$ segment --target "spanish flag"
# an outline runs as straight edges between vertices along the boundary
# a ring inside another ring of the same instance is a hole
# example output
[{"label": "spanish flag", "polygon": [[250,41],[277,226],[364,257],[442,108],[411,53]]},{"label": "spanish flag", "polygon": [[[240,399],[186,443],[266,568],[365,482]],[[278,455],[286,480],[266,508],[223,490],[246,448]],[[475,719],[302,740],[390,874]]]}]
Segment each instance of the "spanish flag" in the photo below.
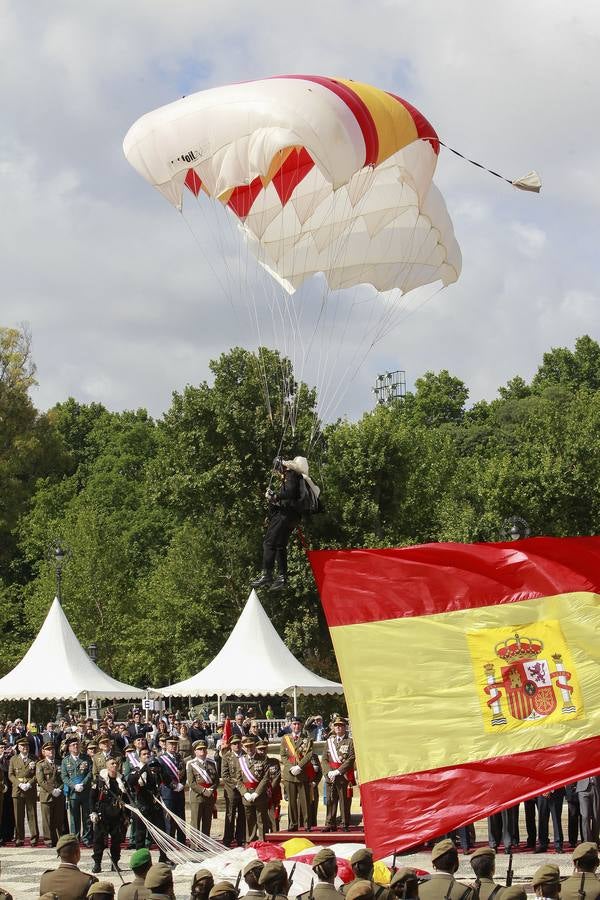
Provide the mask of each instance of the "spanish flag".
[{"label": "spanish flag", "polygon": [[433,544],[400,549],[311,551],[310,559],[323,603],[344,686],[355,745],[367,843],[378,856],[405,849],[567,783],[600,772],[600,537],[538,538],[495,544]]}]

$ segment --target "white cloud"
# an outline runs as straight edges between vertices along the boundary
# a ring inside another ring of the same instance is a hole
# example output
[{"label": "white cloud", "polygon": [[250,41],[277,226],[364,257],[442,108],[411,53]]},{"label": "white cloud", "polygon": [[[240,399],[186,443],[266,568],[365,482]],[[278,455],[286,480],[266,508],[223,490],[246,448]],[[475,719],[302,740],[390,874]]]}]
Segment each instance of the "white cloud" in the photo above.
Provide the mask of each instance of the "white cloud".
[{"label": "white cloud", "polygon": [[542,252],[546,244],[547,235],[541,228],[527,224],[517,222],[512,224],[511,228],[516,240],[516,247],[518,252],[527,257],[533,259],[538,258]]}]

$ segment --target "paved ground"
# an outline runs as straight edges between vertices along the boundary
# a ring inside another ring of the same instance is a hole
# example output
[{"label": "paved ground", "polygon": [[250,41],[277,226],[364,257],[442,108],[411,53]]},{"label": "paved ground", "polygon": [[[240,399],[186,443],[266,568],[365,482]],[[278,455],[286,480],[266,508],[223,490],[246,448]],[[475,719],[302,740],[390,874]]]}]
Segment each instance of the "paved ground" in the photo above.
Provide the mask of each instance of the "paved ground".
[{"label": "paved ground", "polygon": [[[57,859],[55,850],[43,848],[16,848],[10,846],[0,848],[0,860],[2,864],[2,872],[0,876],[0,886],[12,893],[14,900],[39,897],[39,879],[44,870],[56,867]],[[524,851],[515,854],[513,864],[515,882],[529,880],[538,866],[547,859],[558,864],[563,875],[571,874],[572,866],[569,853],[559,854],[550,853],[547,857]],[[425,852],[403,856],[398,861],[398,865],[408,865],[429,871],[431,867],[429,854]],[[176,900],[188,900],[190,879],[188,875],[184,878],[176,878]],[[110,872],[110,861],[106,852],[103,864],[102,879],[110,881],[118,887],[120,883],[118,875]],[[497,858],[497,878],[503,883],[509,857],[500,852]],[[461,855],[458,877],[468,879],[472,874],[468,858]],[[82,860],[79,866],[86,871],[92,871],[91,850],[82,848]],[[486,822],[481,822],[476,827],[477,842],[482,843],[487,840]],[[222,832],[223,811],[219,808],[219,817],[216,821],[212,836],[219,839]],[[126,868],[131,854],[130,850],[123,850],[121,866]],[[319,813],[319,824],[323,823],[325,810],[321,805]],[[355,815],[354,820],[357,825],[361,819]],[[131,873],[124,872],[126,880]],[[526,833],[522,822],[522,833]]]}]

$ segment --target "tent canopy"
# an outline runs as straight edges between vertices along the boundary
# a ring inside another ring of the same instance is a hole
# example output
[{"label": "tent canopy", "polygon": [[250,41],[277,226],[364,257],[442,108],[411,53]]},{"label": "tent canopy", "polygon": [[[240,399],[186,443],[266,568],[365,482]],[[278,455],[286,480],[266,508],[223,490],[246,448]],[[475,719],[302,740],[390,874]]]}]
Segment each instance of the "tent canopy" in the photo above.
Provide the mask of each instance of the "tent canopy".
[{"label": "tent canopy", "polygon": [[29,700],[40,699],[51,700],[66,699],[104,698],[125,699],[143,696],[145,691],[120,682],[107,675],[93,663],[79,642],[56,597],[40,630],[32,645],[18,665],[0,680],[0,700]]},{"label": "tent canopy", "polygon": [[238,621],[222,649],[209,665],[188,679],[161,689],[161,693],[166,696],[255,696],[277,694],[343,694],[342,685],[314,674],[294,657],[276,631],[260,602],[256,592],[252,590]]}]

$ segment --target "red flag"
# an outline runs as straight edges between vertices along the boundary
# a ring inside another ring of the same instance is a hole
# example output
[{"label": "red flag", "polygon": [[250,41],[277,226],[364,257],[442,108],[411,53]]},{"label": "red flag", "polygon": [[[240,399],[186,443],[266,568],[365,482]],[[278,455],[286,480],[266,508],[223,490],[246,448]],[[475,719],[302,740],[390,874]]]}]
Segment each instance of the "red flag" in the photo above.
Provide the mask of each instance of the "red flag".
[{"label": "red flag", "polygon": [[228,715],[225,719],[223,732],[222,739],[223,742],[228,744],[232,735],[232,728],[231,721]]},{"label": "red flag", "polygon": [[310,552],[310,556],[340,668],[353,731],[367,843],[378,857],[419,843],[600,770],[600,537],[563,539],[537,538],[501,544],[434,544],[400,549]]}]

